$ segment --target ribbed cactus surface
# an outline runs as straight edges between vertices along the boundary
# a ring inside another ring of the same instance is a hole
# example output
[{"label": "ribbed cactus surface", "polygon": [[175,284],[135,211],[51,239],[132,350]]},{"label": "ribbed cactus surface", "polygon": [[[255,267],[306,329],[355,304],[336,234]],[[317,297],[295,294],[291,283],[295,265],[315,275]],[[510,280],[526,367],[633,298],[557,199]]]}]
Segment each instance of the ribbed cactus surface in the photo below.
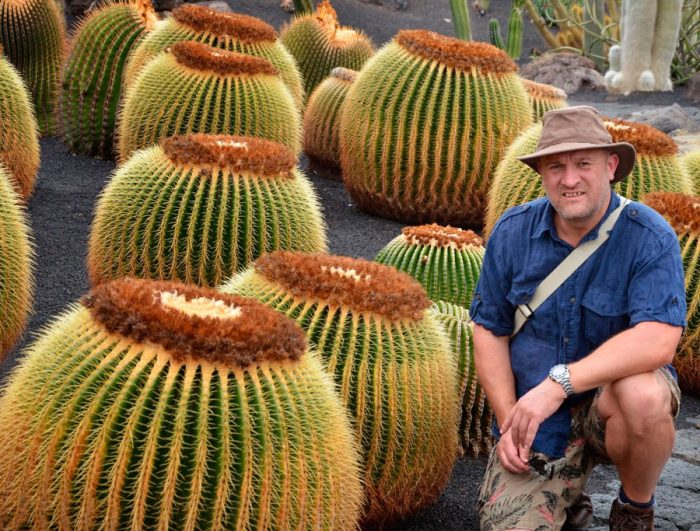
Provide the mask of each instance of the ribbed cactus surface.
[{"label": "ribbed cactus surface", "polygon": [[554,86],[542,83],[538,83],[527,79],[522,79],[522,82],[527,92],[533,112],[533,121],[537,122],[541,119],[545,112],[567,106],[567,96],[564,91]]},{"label": "ribbed cactus surface", "polygon": [[460,226],[481,226],[491,174],[506,148],[532,121],[532,114],[525,90],[516,74],[516,65],[504,52],[486,43],[466,42],[421,30],[403,30],[368,62],[349,91],[341,120],[341,164],[345,186],[357,205],[368,212],[410,223],[435,222]]},{"label": "ribbed cactus surface", "polygon": [[156,143],[162,138],[179,134],[200,133],[227,134],[259,137],[283,143],[297,155],[301,150],[301,121],[300,114],[291,94],[270,62],[265,59],[223,50],[193,41],[181,41],[169,47],[167,53],[160,54],[147,64],[134,83],[128,87],[118,127],[118,155],[122,163],[136,150]]},{"label": "ribbed cactus surface", "polygon": [[193,4],[185,4],[175,8],[171,16],[156,24],[155,28],[136,47],[128,62],[125,73],[125,82],[128,87],[135,81],[139,72],[147,62],[176,42],[186,40],[201,42],[214,47],[268,59],[279,72],[281,78],[289,88],[298,106],[302,105],[304,98],[303,81],[295,60],[291,54],[277,38],[276,32],[272,26],[257,18],[236,13],[222,13],[207,7]]},{"label": "ribbed cactus surface", "polygon": [[682,156],[681,161],[683,166],[694,185],[694,193],[700,193],[700,150],[686,153]]},{"label": "ribbed cactus surface", "polygon": [[303,130],[304,134],[304,150],[308,156],[322,163],[335,166],[340,166],[340,146],[339,142],[340,114],[350,86],[357,76],[357,72],[338,66],[331,71],[331,75],[318,85],[309,98],[304,114]]},{"label": "ribbed cactus surface", "polygon": [[311,94],[319,83],[325,79],[336,66],[359,71],[374,52],[374,47],[370,39],[361,31],[339,25],[336,13],[328,0],[321,0],[314,13],[295,18],[282,29],[280,39],[296,59],[302,75],[307,96]]},{"label": "ribbed cactus surface", "polygon": [[677,370],[681,389],[685,392],[700,396],[700,214],[700,196],[667,192],[657,192],[643,196],[643,202],[658,211],[671,225],[679,239],[684,270],[687,308],[687,324],[673,363]]},{"label": "ribbed cactus surface", "polygon": [[123,279],[97,287],[79,305],[57,318],[31,348],[11,376],[0,402],[0,492],[3,502],[0,525],[4,529],[355,529],[363,505],[357,454],[347,416],[319,359],[307,351],[305,335],[293,322],[257,302],[201,288],[174,283]]},{"label": "ribbed cactus surface", "polygon": [[54,115],[57,101],[60,70],[64,57],[65,21],[55,0],[0,0],[0,42],[8,58],[19,71],[29,87],[40,131],[44,135],[54,135],[56,131]]},{"label": "ribbed cactus surface", "polygon": [[26,214],[21,203],[20,197],[16,192],[7,171],[0,165],[0,362],[21,334],[25,326],[32,302],[33,286],[32,264],[33,256]]},{"label": "ribbed cactus surface", "polygon": [[26,86],[19,73],[3,54],[0,46],[0,159],[5,166],[15,188],[22,198],[26,200],[31,194],[34,188],[35,181],[40,162],[40,154],[38,138],[38,128],[33,106]]},{"label": "ribbed cactus surface", "polygon": [[306,177],[296,168],[294,155],[281,144],[254,138],[198,134],[164,139],[160,145],[137,152],[130,160],[119,168],[99,199],[89,241],[88,265],[91,281],[97,283],[127,275],[154,279],[175,280],[207,286],[216,286],[266,252],[279,249],[321,253],[326,250],[325,227],[316,194]]},{"label": "ribbed cactus surface", "polygon": [[407,273],[418,281],[426,291],[430,299],[434,301],[441,300],[467,307],[471,304],[474,289],[479,277],[483,260],[484,250],[483,239],[470,230],[432,224],[402,228],[402,234],[395,238],[377,254],[375,261],[392,266]]},{"label": "ribbed cactus surface", "polygon": [[59,129],[64,142],[72,152],[109,159],[114,158],[114,136],[118,107],[122,93],[123,72],[128,56],[147,30],[155,24],[156,16],[149,0],[137,4],[124,1],[105,5],[91,12],[77,27],[63,71],[59,101]]},{"label": "ribbed cactus surface", "polygon": [[450,355],[447,338],[432,313],[426,311],[431,304],[419,284],[408,276],[387,266],[351,258],[283,252],[275,252],[263,256],[249,269],[231,280],[221,289],[253,297],[296,320],[306,332],[311,344],[321,355],[340,392],[356,431],[356,439],[361,446],[367,502],[365,524],[378,525],[401,518],[433,502],[445,486],[454,462],[457,445],[458,403],[455,359]]},{"label": "ribbed cactus surface", "polygon": [[[648,125],[617,119],[606,119],[605,124],[614,142],[627,142],[633,145],[637,152],[636,163],[631,173],[623,180],[614,185],[614,191],[633,200],[638,200],[647,193],[658,191],[667,191],[683,193],[693,193],[694,187],[678,156],[678,147],[669,136]],[[540,175],[515,157],[535,152],[542,128],[541,123],[537,123],[524,132],[509,148],[499,165],[489,193],[489,199],[483,235],[489,235],[499,217],[510,207],[544,196]]]}]

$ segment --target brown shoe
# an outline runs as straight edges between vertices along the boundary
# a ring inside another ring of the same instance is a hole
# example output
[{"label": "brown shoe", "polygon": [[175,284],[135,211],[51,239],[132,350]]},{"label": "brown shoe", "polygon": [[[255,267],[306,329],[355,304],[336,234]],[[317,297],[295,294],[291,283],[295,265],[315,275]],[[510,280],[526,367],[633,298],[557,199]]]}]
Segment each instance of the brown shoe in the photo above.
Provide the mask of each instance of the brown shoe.
[{"label": "brown shoe", "polygon": [[612,504],[609,519],[609,527],[610,531],[653,531],[654,527],[654,511],[653,507],[645,509],[635,507],[629,504],[622,503],[619,499],[615,499]]},{"label": "brown shoe", "polygon": [[565,510],[566,518],[562,531],[568,531],[578,529],[584,529],[589,528],[593,520],[593,507],[590,497],[582,491],[572,505]]}]

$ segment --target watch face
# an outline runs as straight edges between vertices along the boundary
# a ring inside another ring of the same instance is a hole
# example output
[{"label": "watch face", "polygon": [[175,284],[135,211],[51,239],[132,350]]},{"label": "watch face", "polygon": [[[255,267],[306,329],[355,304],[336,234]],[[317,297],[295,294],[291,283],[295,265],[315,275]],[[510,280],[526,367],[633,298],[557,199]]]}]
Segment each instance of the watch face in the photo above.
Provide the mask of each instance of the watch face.
[{"label": "watch face", "polygon": [[564,377],[566,373],[566,367],[562,365],[557,365],[552,368],[552,377],[558,379]]}]

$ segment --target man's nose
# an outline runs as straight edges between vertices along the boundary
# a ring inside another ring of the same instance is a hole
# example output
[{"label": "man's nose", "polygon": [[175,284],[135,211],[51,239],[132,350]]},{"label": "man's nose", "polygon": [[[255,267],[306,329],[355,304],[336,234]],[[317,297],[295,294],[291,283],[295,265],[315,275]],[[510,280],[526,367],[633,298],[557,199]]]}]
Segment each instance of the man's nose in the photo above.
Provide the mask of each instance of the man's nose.
[{"label": "man's nose", "polygon": [[579,182],[580,178],[577,171],[575,165],[571,164],[566,164],[563,169],[563,175],[562,173],[561,183],[566,186],[574,186]]}]

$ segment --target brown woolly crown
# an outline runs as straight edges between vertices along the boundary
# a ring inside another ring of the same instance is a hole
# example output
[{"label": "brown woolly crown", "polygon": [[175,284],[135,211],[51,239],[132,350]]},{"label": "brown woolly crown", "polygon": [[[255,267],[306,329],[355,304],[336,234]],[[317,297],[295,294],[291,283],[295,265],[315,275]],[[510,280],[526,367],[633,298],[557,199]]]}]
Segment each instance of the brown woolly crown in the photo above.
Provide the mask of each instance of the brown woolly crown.
[{"label": "brown woolly crown", "polygon": [[185,4],[174,8],[172,15],[177,21],[198,32],[210,33],[219,37],[232,37],[241,42],[248,44],[260,42],[274,42],[277,37],[275,29],[270,25],[258,18],[241,14],[220,12],[207,7],[191,4]]},{"label": "brown woolly crown", "polygon": [[133,6],[134,4],[139,12],[147,30],[152,30],[158,20],[158,17],[155,11],[151,0],[133,0]]},{"label": "brown woolly crown", "polygon": [[356,42],[368,39],[363,33],[352,28],[339,25],[336,12],[328,0],[322,0],[318,5],[313,13],[307,16],[313,18],[325,32],[329,40],[328,45],[335,47],[342,47],[351,45]]},{"label": "brown woolly crown", "polygon": [[200,71],[211,71],[220,75],[278,75],[277,69],[266,59],[212,47],[205,44],[193,41],[180,41],[167,48],[179,64]]},{"label": "brown woolly crown", "polygon": [[460,250],[469,247],[483,247],[483,239],[478,235],[472,231],[449,226],[443,226],[433,223],[434,224],[406,227],[402,229],[402,233],[409,244],[416,245],[425,245],[439,247],[449,247],[453,246]]},{"label": "brown woolly crown", "polygon": [[473,67],[484,73],[495,73],[500,74],[513,73],[517,71],[517,66],[505,52],[489,44],[474,41],[468,42],[425,30],[401,30],[393,40],[410,53],[432,61],[436,61],[449,67],[464,71],[470,71]]},{"label": "brown woolly crown", "polygon": [[307,254],[284,251],[277,251],[262,256],[255,263],[255,269],[266,278],[281,285],[294,296],[310,299],[319,299],[332,305],[349,307],[358,312],[367,312],[380,315],[393,321],[404,319],[419,320],[423,318],[424,312],[431,304],[420,284],[410,276],[391,267],[361,259],[319,254]]},{"label": "brown woolly crown", "polygon": [[346,82],[350,83],[354,82],[358,75],[358,72],[354,70],[342,67],[336,67],[331,70],[330,75],[335,78]]},{"label": "brown woolly crown", "polygon": [[275,311],[252,299],[222,293],[212,289],[172,282],[124,278],[101,284],[82,299],[82,304],[89,309],[94,319],[109,331],[140,343],[149,342],[162,346],[178,361],[187,361],[221,363],[227,366],[244,368],[254,364],[298,359],[306,351],[307,345],[305,334],[294,322]]},{"label": "brown woolly crown", "polygon": [[700,234],[700,196],[669,192],[654,192],[643,196],[642,201],[649,206],[654,209],[666,219],[678,235],[690,233]]},{"label": "brown woolly crown", "polygon": [[295,165],[296,160],[292,152],[285,146],[276,142],[260,138],[241,136],[203,134],[199,133],[186,135],[169,137],[161,140],[160,145],[168,158],[175,164],[213,166],[227,169],[232,172],[249,172],[258,176],[291,176],[291,171]]},{"label": "brown woolly crown", "polygon": [[533,97],[544,99],[566,100],[567,96],[565,92],[557,87],[547,84],[535,82],[527,79],[521,78],[523,84],[528,93]]},{"label": "brown woolly crown", "polygon": [[672,156],[678,152],[678,147],[671,137],[651,126],[644,124],[613,118],[606,118],[605,121],[607,128],[612,137],[613,142],[628,142],[634,146],[638,155],[655,156]]}]

